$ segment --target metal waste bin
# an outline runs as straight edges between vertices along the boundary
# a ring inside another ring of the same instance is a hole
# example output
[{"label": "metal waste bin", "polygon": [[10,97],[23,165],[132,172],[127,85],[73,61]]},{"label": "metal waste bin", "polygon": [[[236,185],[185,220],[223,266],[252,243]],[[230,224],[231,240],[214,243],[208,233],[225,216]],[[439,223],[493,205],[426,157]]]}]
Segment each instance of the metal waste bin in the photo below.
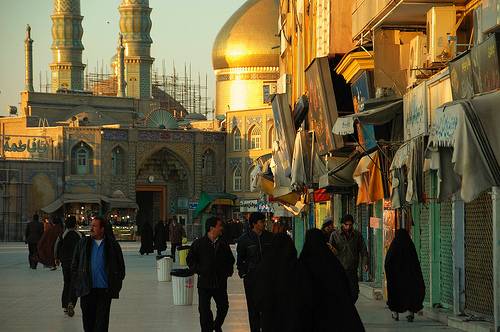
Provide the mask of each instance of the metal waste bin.
[{"label": "metal waste bin", "polygon": [[176,261],[181,266],[187,266],[187,264],[186,259],[191,246],[187,245],[182,245],[177,248],[176,253],[177,254]]},{"label": "metal waste bin", "polygon": [[175,269],[171,271],[172,280],[173,300],[173,305],[192,305],[193,300],[194,280],[194,273],[188,269]]},{"label": "metal waste bin", "polygon": [[171,257],[169,256],[157,256],[157,271],[158,281],[161,282],[166,282],[171,281],[171,277],[170,273],[172,269],[173,262]]}]

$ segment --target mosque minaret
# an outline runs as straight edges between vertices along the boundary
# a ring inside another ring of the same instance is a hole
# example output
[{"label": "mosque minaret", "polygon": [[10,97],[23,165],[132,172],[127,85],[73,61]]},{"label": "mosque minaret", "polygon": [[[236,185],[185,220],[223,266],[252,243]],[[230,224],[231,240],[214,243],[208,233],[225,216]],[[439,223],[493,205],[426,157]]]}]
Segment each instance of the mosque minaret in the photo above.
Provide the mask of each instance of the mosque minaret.
[{"label": "mosque minaret", "polygon": [[52,17],[52,35],[53,41],[52,45],[53,61],[50,66],[51,72],[51,91],[55,93],[58,89],[80,90],[84,90],[84,70],[85,66],[82,62],[82,52],[84,49],[82,42],[83,31],[82,24],[83,17],[80,13],[80,0],[54,0],[54,9]]},{"label": "mosque minaret", "polygon": [[25,51],[25,91],[34,92],[33,83],[33,52],[32,47],[33,41],[31,38],[31,28],[28,24],[26,28]]},{"label": "mosque minaret", "polygon": [[154,60],[151,56],[150,52],[152,41],[150,34],[152,23],[150,16],[152,10],[149,6],[149,0],[123,0],[119,7],[120,17],[120,31],[123,36],[123,44],[125,48],[125,70],[126,92],[126,96],[142,99],[147,99],[151,98],[151,77],[152,65]]}]

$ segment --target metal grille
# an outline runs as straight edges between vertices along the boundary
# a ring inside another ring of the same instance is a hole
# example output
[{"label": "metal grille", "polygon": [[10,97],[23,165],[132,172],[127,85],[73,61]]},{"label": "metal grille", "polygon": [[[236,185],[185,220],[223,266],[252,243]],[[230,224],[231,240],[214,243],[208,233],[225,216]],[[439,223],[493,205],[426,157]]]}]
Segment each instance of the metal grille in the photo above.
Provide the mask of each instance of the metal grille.
[{"label": "metal grille", "polygon": [[[420,257],[421,261],[421,267],[425,285],[426,287],[425,302],[430,302],[430,235],[430,227],[429,223],[430,211],[429,206],[425,204],[421,204],[420,217],[420,227],[421,235],[420,233],[421,249]],[[424,175],[424,186],[425,192],[427,197],[430,197],[431,189],[431,180],[430,173],[426,172]]]},{"label": "metal grille", "polygon": [[467,312],[484,315],[488,319],[492,319],[493,313],[493,254],[492,237],[493,233],[492,206],[491,196],[489,192],[484,192],[477,199],[469,203],[465,204],[465,294],[466,300],[465,307]]},{"label": "metal grille", "polygon": [[440,204],[440,256],[441,291],[442,303],[451,307],[453,304],[453,267],[452,244],[452,201],[445,201]]}]

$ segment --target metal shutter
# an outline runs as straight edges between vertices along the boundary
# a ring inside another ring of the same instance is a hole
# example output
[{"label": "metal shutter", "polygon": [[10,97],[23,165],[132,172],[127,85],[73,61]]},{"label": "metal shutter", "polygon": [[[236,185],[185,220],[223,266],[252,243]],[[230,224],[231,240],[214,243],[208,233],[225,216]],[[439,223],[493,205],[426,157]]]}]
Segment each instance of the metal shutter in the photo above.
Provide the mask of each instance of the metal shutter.
[{"label": "metal shutter", "polygon": [[493,253],[492,238],[493,234],[492,203],[490,192],[483,192],[476,200],[465,204],[465,295],[466,299],[465,308],[468,313],[484,315],[488,320],[493,318]]},{"label": "metal shutter", "polygon": [[[425,204],[421,204],[420,217],[420,227],[421,235],[420,233],[421,249],[420,255],[421,263],[421,267],[425,285],[426,287],[425,302],[430,302],[430,222],[429,224],[430,211],[429,206]],[[424,175],[424,186],[426,197],[430,197],[431,189],[431,179],[430,172],[426,172]]]},{"label": "metal shutter", "polygon": [[441,257],[440,261],[441,287],[441,302],[451,307],[453,306],[453,267],[452,244],[452,203],[451,200],[440,203],[440,253]]}]

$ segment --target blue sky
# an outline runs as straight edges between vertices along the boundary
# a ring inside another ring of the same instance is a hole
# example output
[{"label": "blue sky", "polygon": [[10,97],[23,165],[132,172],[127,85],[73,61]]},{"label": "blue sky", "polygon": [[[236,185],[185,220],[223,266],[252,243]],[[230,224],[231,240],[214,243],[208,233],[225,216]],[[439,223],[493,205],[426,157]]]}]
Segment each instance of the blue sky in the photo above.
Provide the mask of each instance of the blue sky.
[{"label": "blue sky", "polygon": [[[172,64],[174,60],[178,71],[184,71],[184,63],[191,63],[193,73],[208,74],[209,96],[213,98],[215,82],[211,64],[211,51],[213,42],[219,30],[229,17],[243,4],[246,0],[150,0],[153,24],[151,35],[153,40],[152,55],[155,59],[154,67],[161,73],[162,60],[165,59],[168,74],[172,72]],[[41,71],[43,84],[45,83],[45,71],[50,80],[49,64],[52,60],[50,47],[52,42],[51,33],[52,22],[50,18],[53,4],[53,0],[18,0],[14,1],[0,0],[0,20],[1,24],[0,35],[0,115],[6,114],[7,105],[18,105],[20,99],[19,92],[24,88],[24,41],[26,24],[31,24],[34,53],[34,83],[35,91],[39,90],[39,75]],[[116,50],[119,27],[119,16],[118,7],[121,0],[81,0],[81,10],[83,17],[84,43],[83,62],[88,61],[90,71],[94,71],[97,63],[101,66],[101,60],[109,68],[110,59]]]}]

